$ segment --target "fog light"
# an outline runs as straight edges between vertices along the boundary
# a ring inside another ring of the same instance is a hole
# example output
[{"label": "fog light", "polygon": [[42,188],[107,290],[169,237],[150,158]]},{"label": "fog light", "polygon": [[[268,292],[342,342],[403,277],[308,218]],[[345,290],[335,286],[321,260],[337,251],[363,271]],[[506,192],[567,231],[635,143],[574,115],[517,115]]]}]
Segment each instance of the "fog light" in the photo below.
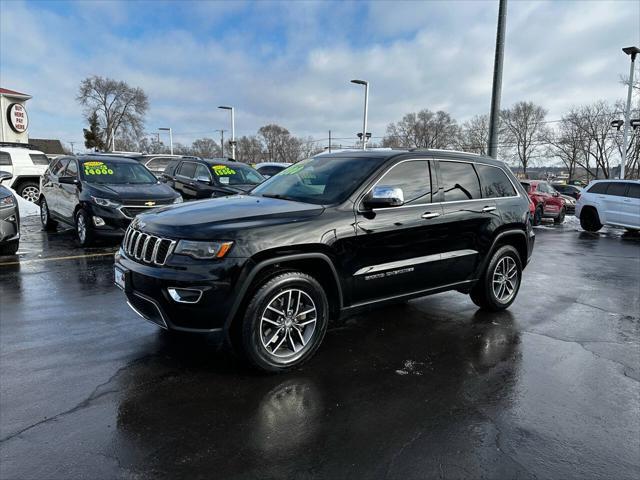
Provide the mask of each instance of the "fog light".
[{"label": "fog light", "polygon": [[198,302],[201,298],[203,293],[201,289],[181,288],[168,288],[167,290],[171,298],[175,301],[179,303],[186,303],[193,304]]},{"label": "fog light", "polygon": [[105,222],[101,217],[95,216],[93,218],[94,225],[99,227],[105,225]]}]

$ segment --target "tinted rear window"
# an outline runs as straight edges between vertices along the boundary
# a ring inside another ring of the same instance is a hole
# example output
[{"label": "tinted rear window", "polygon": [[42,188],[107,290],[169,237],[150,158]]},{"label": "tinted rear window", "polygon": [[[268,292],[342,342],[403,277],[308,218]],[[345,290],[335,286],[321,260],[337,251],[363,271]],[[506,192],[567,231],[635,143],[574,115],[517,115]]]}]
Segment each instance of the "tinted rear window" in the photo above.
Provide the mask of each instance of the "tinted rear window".
[{"label": "tinted rear window", "polygon": [[601,182],[593,185],[588,191],[588,193],[600,194],[604,194],[606,191],[609,184],[608,182]]},{"label": "tinted rear window", "polygon": [[626,197],[635,198],[640,198],[640,184],[629,184],[628,190],[626,194]]},{"label": "tinted rear window", "polygon": [[7,166],[11,166],[12,162],[10,154],[6,152],[0,152],[0,166],[4,165]]},{"label": "tinted rear window", "polygon": [[47,155],[41,154],[29,154],[30,157],[34,165],[42,165],[46,166],[49,165],[48,157],[45,156]]},{"label": "tinted rear window", "polygon": [[194,178],[195,174],[196,166],[196,164],[192,162],[183,162],[179,168],[178,174],[182,176],[184,176],[188,178]]},{"label": "tinted rear window", "polygon": [[471,163],[464,163],[440,161],[440,178],[444,193],[444,202],[477,199],[481,198],[479,179]]},{"label": "tinted rear window", "polygon": [[608,187],[606,191],[607,196],[608,195],[617,196],[624,196],[625,193],[627,188],[627,184],[622,182],[611,182]]},{"label": "tinted rear window", "polygon": [[480,178],[482,189],[482,194],[483,198],[492,198],[516,196],[515,190],[512,184],[509,180],[504,172],[500,168],[488,166],[486,165],[476,164],[475,167]]}]

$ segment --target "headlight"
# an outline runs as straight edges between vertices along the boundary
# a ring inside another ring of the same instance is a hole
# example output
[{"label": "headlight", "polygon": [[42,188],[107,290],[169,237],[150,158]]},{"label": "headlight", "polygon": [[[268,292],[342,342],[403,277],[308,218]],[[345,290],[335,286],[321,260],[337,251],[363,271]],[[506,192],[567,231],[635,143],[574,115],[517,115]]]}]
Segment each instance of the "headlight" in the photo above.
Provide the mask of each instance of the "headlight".
[{"label": "headlight", "polygon": [[182,203],[183,201],[183,200],[182,196],[178,196],[173,202],[175,204]]},{"label": "headlight", "polygon": [[120,204],[111,200],[92,196],[93,197],[91,197],[94,203],[100,206],[113,208],[117,208],[121,205]]},{"label": "headlight", "polygon": [[204,259],[223,258],[228,252],[234,242],[216,242],[200,241],[180,240],[177,245],[173,253],[190,256],[197,259]]},{"label": "headlight", "polygon": [[0,207],[11,207],[16,205],[16,202],[13,196],[9,194],[9,196],[1,198],[0,199]]}]

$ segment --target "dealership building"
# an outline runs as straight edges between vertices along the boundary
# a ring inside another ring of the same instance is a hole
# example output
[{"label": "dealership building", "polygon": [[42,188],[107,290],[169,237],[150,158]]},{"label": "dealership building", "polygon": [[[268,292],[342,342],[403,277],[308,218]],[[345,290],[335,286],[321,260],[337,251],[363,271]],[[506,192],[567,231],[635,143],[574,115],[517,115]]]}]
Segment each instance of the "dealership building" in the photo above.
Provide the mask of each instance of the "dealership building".
[{"label": "dealership building", "polygon": [[0,87],[0,108],[1,112],[0,119],[0,142],[23,143],[28,143],[29,138],[28,133],[29,119],[26,104],[27,101],[32,98],[30,95],[7,89]]}]

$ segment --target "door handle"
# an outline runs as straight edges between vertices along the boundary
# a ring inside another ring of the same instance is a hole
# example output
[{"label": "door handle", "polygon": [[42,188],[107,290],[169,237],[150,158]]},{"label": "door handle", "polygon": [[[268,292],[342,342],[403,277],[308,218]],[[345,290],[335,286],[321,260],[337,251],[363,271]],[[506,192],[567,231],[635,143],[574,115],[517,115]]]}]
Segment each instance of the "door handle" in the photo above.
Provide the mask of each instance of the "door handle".
[{"label": "door handle", "polygon": [[496,210],[496,207],[494,206],[484,206],[486,207],[482,208],[482,212],[487,213],[485,212],[490,212]]},{"label": "door handle", "polygon": [[431,219],[440,216],[440,213],[436,212],[427,212],[422,215],[423,220],[424,219]]}]

